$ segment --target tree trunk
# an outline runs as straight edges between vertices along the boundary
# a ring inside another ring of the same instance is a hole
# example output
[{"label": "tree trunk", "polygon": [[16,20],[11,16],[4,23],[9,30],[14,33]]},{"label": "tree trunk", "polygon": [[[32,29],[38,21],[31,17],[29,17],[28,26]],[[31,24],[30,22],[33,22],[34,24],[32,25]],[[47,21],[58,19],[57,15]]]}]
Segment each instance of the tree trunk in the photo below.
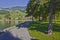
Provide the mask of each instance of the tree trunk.
[{"label": "tree trunk", "polygon": [[49,23],[48,31],[48,35],[51,35],[52,33],[52,20],[53,8],[53,0],[50,0],[50,12]]},{"label": "tree trunk", "polygon": [[39,22],[40,20],[40,14],[39,16]]},{"label": "tree trunk", "polygon": [[32,21],[34,21],[33,15],[32,17]]}]

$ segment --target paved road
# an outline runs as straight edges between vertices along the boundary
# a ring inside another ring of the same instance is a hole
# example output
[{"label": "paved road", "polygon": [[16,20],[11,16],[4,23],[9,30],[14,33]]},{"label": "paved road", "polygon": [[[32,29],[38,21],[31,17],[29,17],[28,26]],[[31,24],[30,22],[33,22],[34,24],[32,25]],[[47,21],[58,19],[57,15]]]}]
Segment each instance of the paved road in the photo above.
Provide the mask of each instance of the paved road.
[{"label": "paved road", "polygon": [[[15,38],[16,37],[17,37],[23,40],[30,40],[30,36],[27,28],[19,28],[21,29],[14,28],[16,29],[12,29],[11,32]],[[12,30],[13,30],[13,31],[12,32]]]},{"label": "paved road", "polygon": [[0,36],[0,40],[31,40],[31,38],[28,31],[28,28],[27,28],[29,24],[30,23],[27,22],[20,24],[16,27],[12,28],[12,29],[7,31],[2,35]]}]

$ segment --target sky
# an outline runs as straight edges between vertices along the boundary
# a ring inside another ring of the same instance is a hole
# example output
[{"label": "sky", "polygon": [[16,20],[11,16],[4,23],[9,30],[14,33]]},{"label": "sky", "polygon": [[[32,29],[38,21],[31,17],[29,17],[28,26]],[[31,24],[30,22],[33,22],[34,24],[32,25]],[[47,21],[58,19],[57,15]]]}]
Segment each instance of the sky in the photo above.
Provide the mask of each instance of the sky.
[{"label": "sky", "polygon": [[9,7],[20,6],[26,6],[29,0],[0,0],[0,7],[6,8]]}]

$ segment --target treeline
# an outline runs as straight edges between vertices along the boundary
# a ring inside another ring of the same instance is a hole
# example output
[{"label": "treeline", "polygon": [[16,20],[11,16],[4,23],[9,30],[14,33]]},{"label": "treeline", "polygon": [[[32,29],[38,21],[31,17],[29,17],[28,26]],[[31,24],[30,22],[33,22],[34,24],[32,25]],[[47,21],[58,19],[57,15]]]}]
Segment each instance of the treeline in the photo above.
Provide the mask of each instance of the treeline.
[{"label": "treeline", "polygon": [[[49,4],[50,6],[50,0],[30,0],[27,6],[27,10],[26,8],[27,12],[28,15],[26,16],[32,16],[37,19],[39,19],[40,22],[40,20],[46,21],[47,20],[48,22],[49,18],[50,13],[49,15],[50,11],[50,9],[49,11],[50,7]],[[53,15],[53,20],[60,20],[60,0],[53,0],[53,5],[52,3],[53,10],[53,12],[52,17]],[[42,18],[43,19],[41,19],[41,18]]]},{"label": "treeline", "polygon": [[13,19],[12,20],[17,18],[18,19],[20,20],[22,15],[23,15],[24,12],[22,12],[19,10],[0,10],[0,19],[11,19],[9,20]]}]

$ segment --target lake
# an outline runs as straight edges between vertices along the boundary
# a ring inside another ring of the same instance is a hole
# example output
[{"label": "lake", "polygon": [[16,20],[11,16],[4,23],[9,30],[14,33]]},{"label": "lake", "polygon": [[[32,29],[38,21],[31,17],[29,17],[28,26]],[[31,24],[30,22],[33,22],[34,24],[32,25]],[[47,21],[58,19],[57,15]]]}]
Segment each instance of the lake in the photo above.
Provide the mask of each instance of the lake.
[{"label": "lake", "polygon": [[21,21],[0,21],[0,30],[2,30],[6,28],[14,26],[21,23]]}]

